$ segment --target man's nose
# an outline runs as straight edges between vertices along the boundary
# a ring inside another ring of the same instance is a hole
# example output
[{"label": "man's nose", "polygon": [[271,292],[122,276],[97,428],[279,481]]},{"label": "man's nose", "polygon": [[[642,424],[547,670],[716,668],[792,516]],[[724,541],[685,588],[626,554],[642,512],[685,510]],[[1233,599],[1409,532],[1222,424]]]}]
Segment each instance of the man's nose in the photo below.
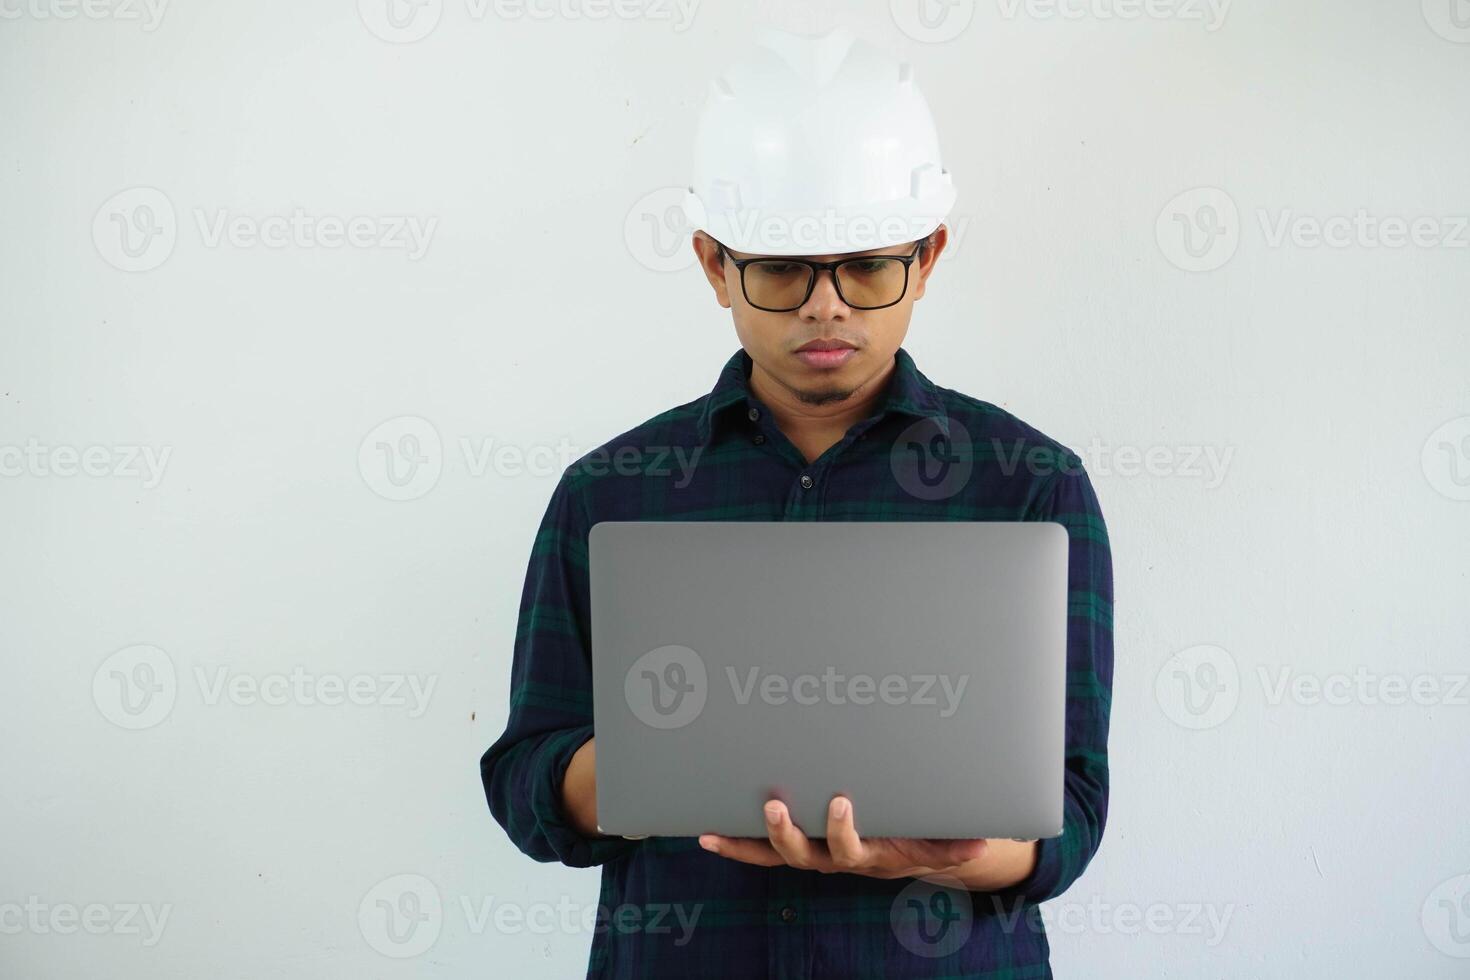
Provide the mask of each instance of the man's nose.
[{"label": "man's nose", "polygon": [[800,312],[804,319],[823,321],[845,318],[850,309],[843,301],[836,288],[835,270],[819,270],[810,296]]}]

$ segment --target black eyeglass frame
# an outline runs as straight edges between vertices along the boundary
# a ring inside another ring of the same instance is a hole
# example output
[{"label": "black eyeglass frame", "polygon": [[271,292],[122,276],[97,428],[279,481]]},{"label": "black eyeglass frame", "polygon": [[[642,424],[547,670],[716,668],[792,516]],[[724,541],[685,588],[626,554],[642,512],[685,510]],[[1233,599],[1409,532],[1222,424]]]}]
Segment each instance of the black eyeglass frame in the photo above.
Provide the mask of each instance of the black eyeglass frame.
[{"label": "black eyeglass frame", "polygon": [[[873,310],[886,308],[901,302],[906,295],[910,267],[929,243],[928,238],[917,242],[914,251],[908,255],[872,254],[825,262],[805,259],[793,256],[756,256],[738,260],[726,252],[726,258],[735,265],[740,274],[742,290],[746,300],[752,307],[769,312],[791,312],[797,310],[809,300],[821,271],[828,270],[832,272],[834,288],[844,303],[854,309]],[[896,259],[904,264],[904,283],[898,297],[892,302],[875,306],[862,306],[849,302],[843,294],[837,270],[844,265],[881,258]],[[810,275],[806,291],[800,302],[793,306],[782,308],[763,307],[752,300],[746,287],[745,268],[755,262],[775,262],[808,266]]]}]

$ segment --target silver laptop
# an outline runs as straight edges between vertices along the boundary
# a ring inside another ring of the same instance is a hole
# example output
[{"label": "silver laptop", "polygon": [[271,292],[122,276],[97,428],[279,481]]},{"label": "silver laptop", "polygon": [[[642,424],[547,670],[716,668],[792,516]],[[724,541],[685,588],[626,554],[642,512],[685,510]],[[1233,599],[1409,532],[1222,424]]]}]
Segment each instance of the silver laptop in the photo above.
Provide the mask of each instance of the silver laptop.
[{"label": "silver laptop", "polygon": [[825,837],[827,805],[839,792],[852,799],[859,833],[865,836],[1035,839],[1062,833],[1068,535],[1056,522],[600,522],[589,536],[598,824],[605,835],[766,837],[761,808],[768,798],[785,800],[797,825],[811,837]]}]

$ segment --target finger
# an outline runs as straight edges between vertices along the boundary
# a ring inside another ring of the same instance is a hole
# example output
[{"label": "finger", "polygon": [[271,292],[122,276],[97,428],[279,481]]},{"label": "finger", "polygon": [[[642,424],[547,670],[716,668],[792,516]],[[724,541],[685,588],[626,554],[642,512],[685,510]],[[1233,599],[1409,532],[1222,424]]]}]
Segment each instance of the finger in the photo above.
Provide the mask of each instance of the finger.
[{"label": "finger", "polygon": [[703,835],[698,839],[701,846],[712,853],[733,860],[766,867],[783,866],[785,861],[766,840],[745,838],[732,838],[715,835]]},{"label": "finger", "polygon": [[822,866],[824,856],[799,828],[791,821],[789,812],[784,803],[773,800],[766,804],[764,810],[770,843],[791,867],[811,869]]},{"label": "finger", "polygon": [[854,809],[850,800],[840,795],[834,797],[829,805],[827,825],[827,844],[834,866],[843,870],[864,867],[867,860],[867,850],[855,827]]}]

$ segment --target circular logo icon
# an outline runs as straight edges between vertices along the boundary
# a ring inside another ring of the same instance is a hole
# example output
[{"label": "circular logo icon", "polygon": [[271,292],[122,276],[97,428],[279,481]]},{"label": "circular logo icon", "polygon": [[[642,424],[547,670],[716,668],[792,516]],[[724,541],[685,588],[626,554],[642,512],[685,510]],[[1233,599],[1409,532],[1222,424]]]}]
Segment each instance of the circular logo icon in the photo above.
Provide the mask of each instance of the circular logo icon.
[{"label": "circular logo icon", "polygon": [[644,267],[657,272],[672,272],[685,269],[695,263],[696,257],[689,243],[692,230],[682,208],[686,187],[664,187],[646,194],[635,202],[626,215],[624,227],[625,244],[630,254]]},{"label": "circular logo icon", "polygon": [[890,909],[890,926],[901,945],[915,955],[927,958],[940,958],[954,953],[969,939],[973,926],[973,909],[969,892],[959,880],[951,876],[939,874],[914,880],[895,897]]},{"label": "circular logo icon", "polygon": [[360,445],[358,459],[359,469],[364,481],[371,490],[387,500],[404,501],[420,498],[432,490],[439,480],[443,465],[442,443],[437,429],[428,420],[414,416],[401,416],[384,422],[369,432]]},{"label": "circular logo icon", "polygon": [[1156,678],[1155,693],[1159,704],[1170,720],[1183,727],[1198,730],[1218,726],[1230,717],[1239,702],[1240,686],[1238,669],[1234,657],[1227,651],[1215,645],[1197,645],[1176,653],[1163,665]]},{"label": "circular logo icon", "polygon": [[1421,924],[1426,936],[1435,948],[1446,955],[1458,958],[1470,958],[1470,874],[1453,877],[1441,883],[1432,890],[1421,908]]},{"label": "circular logo icon", "polygon": [[706,703],[708,691],[707,673],[703,661],[695,651],[685,646],[670,645],[657,648],[641,656],[629,669],[625,677],[625,696],[632,713],[647,726],[658,729],[676,729],[688,725],[700,715]]},{"label": "circular logo icon", "polygon": [[381,40],[397,44],[413,43],[424,38],[436,28],[441,18],[443,6],[442,0],[358,0],[358,9],[360,18],[369,31]]},{"label": "circular logo icon", "polygon": [[1219,269],[1233,257],[1239,245],[1241,230],[1237,206],[1229,194],[1219,188],[1201,187],[1182,192],[1167,203],[1158,216],[1156,224],[1156,236],[1159,247],[1167,260],[1180,269],[1191,272],[1204,272]]},{"label": "circular logo icon", "polygon": [[155,646],[143,644],[118,650],[106,658],[94,673],[92,689],[94,703],[105,718],[122,728],[136,730],[150,728],[162,722],[171,712],[176,700],[178,687],[175,668],[168,654]]},{"label": "circular logo icon", "polygon": [[1432,488],[1447,498],[1458,501],[1470,501],[1470,416],[1463,416],[1444,423],[1431,434],[1421,449],[1421,467]]},{"label": "circular logo icon", "polygon": [[1470,43],[1470,0],[1422,0],[1422,8],[1425,19],[1431,29],[1442,38],[1457,43]]},{"label": "circular logo icon", "polygon": [[915,40],[926,43],[940,43],[952,40],[960,35],[969,25],[974,16],[975,0],[890,0],[890,14],[894,23],[902,33]]},{"label": "circular logo icon", "polygon": [[110,198],[95,212],[92,230],[94,244],[102,258],[115,268],[127,272],[141,272],[155,269],[168,259],[176,244],[178,231],[176,215],[171,201],[162,191],[152,187],[139,186],[123,190]]},{"label": "circular logo icon", "polygon": [[361,900],[358,913],[360,931],[369,946],[384,956],[401,959],[420,955],[430,949],[439,937],[443,922],[442,903],[436,886],[428,879],[418,874],[401,874],[383,880],[367,892]]},{"label": "circular logo icon", "polygon": [[909,494],[919,499],[930,501],[948,499],[964,488],[970,480],[974,461],[970,436],[965,426],[956,419],[947,417],[947,433],[934,418],[923,418],[909,425],[899,434],[890,451],[890,466],[896,481]]}]

